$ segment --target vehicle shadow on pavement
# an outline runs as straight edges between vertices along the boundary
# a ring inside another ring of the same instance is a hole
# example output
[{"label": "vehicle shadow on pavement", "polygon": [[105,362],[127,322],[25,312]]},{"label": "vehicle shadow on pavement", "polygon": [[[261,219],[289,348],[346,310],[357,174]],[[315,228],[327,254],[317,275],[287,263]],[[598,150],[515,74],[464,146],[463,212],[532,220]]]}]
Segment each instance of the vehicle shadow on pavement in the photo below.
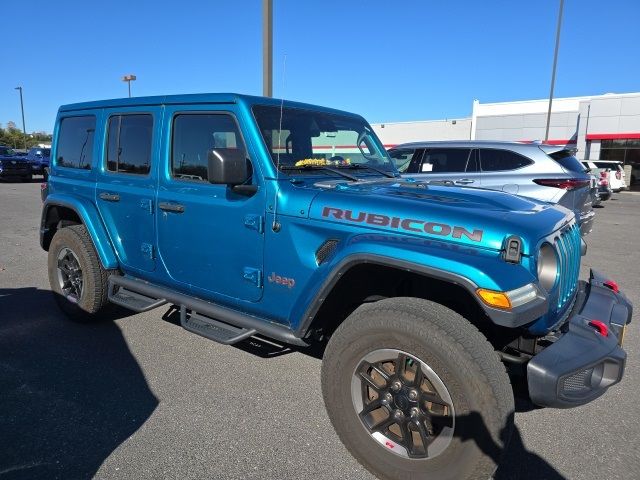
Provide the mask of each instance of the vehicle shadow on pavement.
[{"label": "vehicle shadow on pavement", "polygon": [[[34,288],[0,289],[0,479],[62,479],[91,478],[109,455],[142,426],[156,408],[158,401],[150,389],[118,326],[109,320],[87,325],[73,324],[58,309],[51,292]],[[114,319],[123,315],[115,311]]]}]

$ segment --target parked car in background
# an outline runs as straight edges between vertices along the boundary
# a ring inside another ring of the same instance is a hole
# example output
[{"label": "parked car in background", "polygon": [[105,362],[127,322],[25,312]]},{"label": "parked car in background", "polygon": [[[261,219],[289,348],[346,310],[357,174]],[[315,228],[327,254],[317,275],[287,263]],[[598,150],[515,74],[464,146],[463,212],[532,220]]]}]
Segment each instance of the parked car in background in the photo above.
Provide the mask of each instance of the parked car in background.
[{"label": "parked car in background", "polygon": [[43,175],[46,182],[48,176],[48,172],[50,160],[50,148],[45,148],[35,147],[30,149],[28,153],[26,158],[31,164],[32,174],[39,175]]},{"label": "parked car in background", "polygon": [[593,161],[586,160],[588,161],[583,161],[583,165],[590,171],[608,171],[612,173],[608,177],[608,181],[611,188],[614,193],[617,193],[628,188],[626,182],[626,175],[622,163],[617,161],[591,160]]},{"label": "parked car in background", "polygon": [[12,148],[5,146],[0,146],[0,178],[18,178],[24,181],[29,181],[32,177],[30,164],[23,158],[16,156],[15,152]]},{"label": "parked car in background", "polygon": [[572,150],[565,147],[530,143],[487,141],[448,141],[444,142],[422,142],[403,144],[390,149],[389,153],[396,163],[397,168],[405,175],[424,181],[450,181],[457,185],[498,190],[561,205],[575,212],[583,236],[591,231],[595,213],[592,208],[591,183],[589,175]]}]

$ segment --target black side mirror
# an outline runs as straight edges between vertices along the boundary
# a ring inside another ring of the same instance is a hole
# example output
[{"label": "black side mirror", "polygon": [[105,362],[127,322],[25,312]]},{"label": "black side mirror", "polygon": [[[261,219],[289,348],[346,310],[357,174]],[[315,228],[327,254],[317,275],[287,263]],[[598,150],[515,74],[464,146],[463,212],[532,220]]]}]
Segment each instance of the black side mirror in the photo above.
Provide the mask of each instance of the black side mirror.
[{"label": "black side mirror", "polygon": [[246,154],[244,150],[235,148],[214,148],[208,152],[208,181],[213,184],[224,184],[233,186],[241,184],[247,180],[248,176]]}]

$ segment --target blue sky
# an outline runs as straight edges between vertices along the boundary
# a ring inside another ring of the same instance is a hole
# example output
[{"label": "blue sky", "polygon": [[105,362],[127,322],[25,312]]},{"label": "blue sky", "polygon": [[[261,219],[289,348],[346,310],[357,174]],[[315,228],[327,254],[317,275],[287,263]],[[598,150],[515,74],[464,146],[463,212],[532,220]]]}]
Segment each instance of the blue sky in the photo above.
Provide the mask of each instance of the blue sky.
[{"label": "blue sky", "polygon": [[[308,1],[274,0],[274,96],[331,106],[363,114],[371,123],[469,116],[473,98],[489,102],[548,97],[558,0],[519,1],[343,0]],[[21,125],[17,84],[24,87],[27,130],[51,131],[59,104],[127,96],[126,84],[120,81],[122,74],[133,73],[139,77],[132,85],[133,96],[226,91],[261,95],[262,89],[261,26],[261,0],[207,1],[124,1],[32,0],[27,6],[22,1],[2,2],[3,50],[0,80],[0,124],[12,120]],[[569,96],[640,91],[640,57],[638,31],[640,4],[637,0],[566,0],[555,95]],[[283,60],[286,53],[286,72],[283,79]]]}]

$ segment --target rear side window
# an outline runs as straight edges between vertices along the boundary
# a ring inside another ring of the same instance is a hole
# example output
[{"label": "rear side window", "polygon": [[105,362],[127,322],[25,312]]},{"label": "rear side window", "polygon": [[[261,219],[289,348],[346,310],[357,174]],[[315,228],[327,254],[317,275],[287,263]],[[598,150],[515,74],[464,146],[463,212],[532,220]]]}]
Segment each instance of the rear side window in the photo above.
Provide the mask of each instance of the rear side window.
[{"label": "rear side window", "polygon": [[498,149],[480,149],[480,161],[482,171],[505,171],[518,169],[533,163],[530,159],[511,151]]},{"label": "rear side window", "polygon": [[63,167],[82,169],[90,169],[93,162],[93,151],[95,127],[96,121],[95,116],[91,115],[89,116],[69,117],[61,119],[57,142],[56,157],[56,165]]},{"label": "rear side window", "polygon": [[447,149],[433,148],[425,152],[421,168],[421,172],[426,173],[442,173],[465,172],[470,155],[472,149],[456,148]]},{"label": "rear side window", "polygon": [[111,172],[147,175],[150,172],[152,144],[153,118],[151,114],[131,114],[129,115],[118,115],[109,117],[107,145],[107,169]]},{"label": "rear side window", "polygon": [[237,148],[247,152],[234,118],[228,114],[179,114],[174,117],[173,126],[171,170],[172,176],[183,180],[208,181],[208,151],[214,148]]},{"label": "rear side window", "polygon": [[572,151],[566,150],[562,150],[548,155],[552,158],[566,170],[572,172],[583,172],[591,167],[587,166],[582,163],[573,155]]},{"label": "rear side window", "polygon": [[395,164],[397,169],[402,173],[407,172],[412,161],[415,155],[416,149],[400,149],[398,150],[393,150],[388,152]]}]

